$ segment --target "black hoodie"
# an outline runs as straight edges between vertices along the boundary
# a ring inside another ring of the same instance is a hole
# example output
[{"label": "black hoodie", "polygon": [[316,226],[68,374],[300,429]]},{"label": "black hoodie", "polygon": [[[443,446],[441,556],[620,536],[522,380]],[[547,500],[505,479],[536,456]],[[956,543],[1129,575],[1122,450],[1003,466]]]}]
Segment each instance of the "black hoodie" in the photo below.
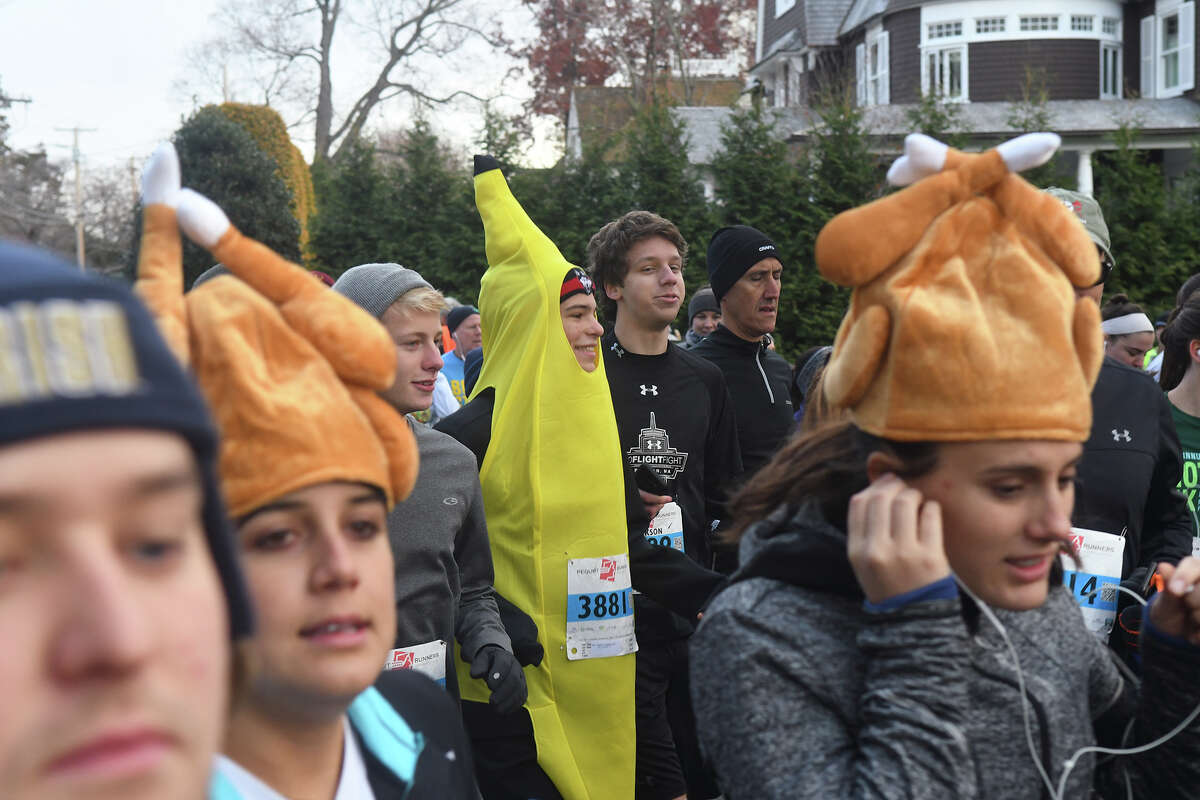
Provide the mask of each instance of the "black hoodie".
[{"label": "black hoodie", "polygon": [[747,479],[765,464],[784,443],[793,427],[794,411],[790,397],[791,368],[783,357],[768,348],[766,336],[759,342],[745,341],[720,324],[713,333],[688,352],[713,362],[724,374],[725,381],[735,408],[738,439],[741,450],[744,475]]}]

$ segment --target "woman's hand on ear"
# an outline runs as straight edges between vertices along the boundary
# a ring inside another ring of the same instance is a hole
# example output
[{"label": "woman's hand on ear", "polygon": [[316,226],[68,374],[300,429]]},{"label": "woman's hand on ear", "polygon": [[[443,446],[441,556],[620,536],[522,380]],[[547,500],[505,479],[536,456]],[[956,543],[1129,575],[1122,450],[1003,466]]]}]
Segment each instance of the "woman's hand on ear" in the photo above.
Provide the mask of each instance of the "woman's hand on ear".
[{"label": "woman's hand on ear", "polygon": [[878,603],[943,579],[951,574],[943,544],[941,511],[937,501],[928,500],[893,474],[887,474],[851,498],[848,513],[847,546],[850,563],[868,601]]},{"label": "woman's hand on ear", "polygon": [[1150,622],[1162,633],[1185,639],[1193,645],[1200,645],[1200,558],[1186,557],[1175,566],[1164,563],[1158,564],[1158,571],[1164,581],[1164,589],[1154,601],[1150,611]]}]

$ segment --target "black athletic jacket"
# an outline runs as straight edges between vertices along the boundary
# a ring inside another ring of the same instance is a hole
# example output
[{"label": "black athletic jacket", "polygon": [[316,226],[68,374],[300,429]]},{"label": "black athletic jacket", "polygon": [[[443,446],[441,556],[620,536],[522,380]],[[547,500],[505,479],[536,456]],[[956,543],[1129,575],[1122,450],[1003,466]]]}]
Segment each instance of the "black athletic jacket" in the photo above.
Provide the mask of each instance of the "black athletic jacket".
[{"label": "black athletic jacket", "polygon": [[[704,567],[714,566],[709,540],[710,525],[724,518],[725,493],[742,471],[733,406],[719,367],[670,343],[661,355],[641,355],[625,351],[611,330],[600,340],[624,457],[630,469],[645,465],[664,483],[669,493],[681,507],[685,553]],[[690,635],[696,619],[682,620],[642,594],[635,598],[638,641],[673,640]]]},{"label": "black athletic jacket", "polygon": [[763,466],[786,441],[794,423],[794,411],[790,398],[791,369],[786,360],[766,346],[766,339],[759,342],[746,342],[721,324],[713,333],[689,351],[714,363],[723,372],[728,390],[735,406],[738,438],[741,450],[744,475],[747,480]]},{"label": "black athletic jacket", "polygon": [[1134,572],[1157,561],[1177,562],[1182,556],[1191,554],[1192,538],[1191,521],[1185,497],[1176,489],[1182,474],[1182,456],[1169,404],[1159,386],[1145,373],[1106,357],[1092,395],[1093,415],[1092,433],[1084,448],[1072,522],[1076,526],[1125,536],[1123,579],[1139,581],[1143,576]]}]

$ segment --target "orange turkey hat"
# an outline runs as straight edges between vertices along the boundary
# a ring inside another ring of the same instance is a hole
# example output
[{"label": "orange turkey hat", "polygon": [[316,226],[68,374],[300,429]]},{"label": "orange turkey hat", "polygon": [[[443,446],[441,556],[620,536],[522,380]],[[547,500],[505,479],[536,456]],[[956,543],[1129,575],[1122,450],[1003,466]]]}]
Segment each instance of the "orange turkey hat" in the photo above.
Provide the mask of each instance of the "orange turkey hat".
[{"label": "orange turkey hat", "polygon": [[965,441],[1011,439],[1087,440],[1091,426],[1090,394],[1103,358],[1098,308],[1090,298],[1076,299],[1073,286],[1091,286],[1099,276],[1098,253],[1080,221],[1056,199],[1036,189],[1015,173],[1048,161],[1060,142],[1056,134],[1040,133],[1019,137],[981,154],[963,154],[919,133],[907,137],[905,154],[892,165],[888,180],[908,188],[837,216],[821,231],[816,244],[817,267],[826,278],[853,289],[850,307],[838,331],[823,387],[832,406],[849,409],[857,426],[870,433],[896,441]]},{"label": "orange turkey hat", "polygon": [[[382,489],[390,506],[409,495],[418,472],[415,441],[403,417],[376,394],[392,385],[396,348],[384,328],[357,305],[311,278],[308,272],[234,229],[218,206],[199,194],[179,187],[179,167],[174,148],[165,143],[152,156],[143,178],[145,217],[136,288],[151,309],[175,354],[192,368],[216,418],[221,436],[219,471],[230,512],[236,519],[294,490],[329,481],[361,482]],[[212,279],[184,295],[180,227],[233,273]]]}]

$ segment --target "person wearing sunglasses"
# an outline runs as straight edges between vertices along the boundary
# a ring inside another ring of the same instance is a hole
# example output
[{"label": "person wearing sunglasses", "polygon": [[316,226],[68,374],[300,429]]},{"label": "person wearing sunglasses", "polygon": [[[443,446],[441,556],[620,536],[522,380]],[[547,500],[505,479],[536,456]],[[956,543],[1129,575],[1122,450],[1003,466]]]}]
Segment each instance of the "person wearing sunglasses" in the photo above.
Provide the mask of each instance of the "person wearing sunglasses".
[{"label": "person wearing sunglasses", "polygon": [[[1106,354],[1097,383],[1092,391],[1093,423],[1078,471],[1078,483],[1072,525],[1125,537],[1122,576],[1124,586],[1136,591],[1142,590],[1157,562],[1176,564],[1183,556],[1191,554],[1191,519],[1185,497],[1177,488],[1183,471],[1181,449],[1167,398],[1150,376]],[[1111,278],[1115,265],[1108,229],[1098,202],[1088,195],[1053,187],[1046,190],[1076,214],[1100,253],[1101,278],[1089,287],[1076,287],[1076,295],[1101,303],[1105,282]],[[1109,643],[1126,656],[1127,640],[1114,632]],[[1133,601],[1125,593],[1119,593],[1118,612]]]}]

